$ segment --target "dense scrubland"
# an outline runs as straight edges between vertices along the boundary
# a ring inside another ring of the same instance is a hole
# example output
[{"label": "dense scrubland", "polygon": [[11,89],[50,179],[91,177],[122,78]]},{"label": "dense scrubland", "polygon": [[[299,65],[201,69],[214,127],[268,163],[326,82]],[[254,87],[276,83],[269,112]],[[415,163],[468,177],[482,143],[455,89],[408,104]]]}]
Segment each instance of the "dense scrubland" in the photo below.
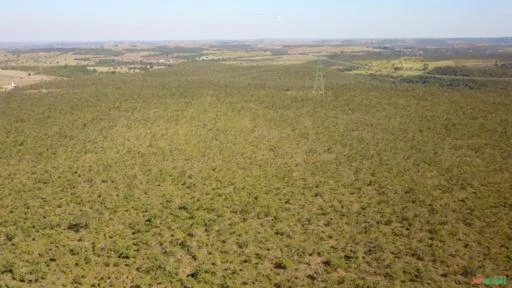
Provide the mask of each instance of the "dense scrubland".
[{"label": "dense scrubland", "polygon": [[194,62],[141,74],[77,74],[67,81],[47,83],[47,93],[29,92],[31,86],[0,95],[0,287],[395,287],[467,287],[474,276],[511,275],[512,267],[512,96],[510,83],[493,83],[476,87],[410,83],[344,73],[325,67],[326,95],[311,94],[316,68],[313,64],[244,67],[219,63]]}]

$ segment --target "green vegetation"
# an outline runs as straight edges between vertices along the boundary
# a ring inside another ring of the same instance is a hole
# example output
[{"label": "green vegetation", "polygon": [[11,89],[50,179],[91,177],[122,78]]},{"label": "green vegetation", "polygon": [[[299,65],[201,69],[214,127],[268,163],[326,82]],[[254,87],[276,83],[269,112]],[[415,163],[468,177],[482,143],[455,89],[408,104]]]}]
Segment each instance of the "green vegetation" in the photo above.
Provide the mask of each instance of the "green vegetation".
[{"label": "green vegetation", "polygon": [[30,86],[0,95],[0,286],[11,287],[291,287],[467,287],[476,275],[512,275],[512,199],[509,192],[512,186],[512,102],[510,82],[474,89],[412,84],[325,69],[326,95],[314,96],[311,92],[317,66],[312,64],[260,66],[241,66],[207,62],[189,62],[170,68],[138,74],[75,74],[70,80],[47,83],[47,94],[26,93]]},{"label": "green vegetation", "polygon": [[94,56],[92,55],[101,56],[111,56],[111,57],[124,55],[123,54],[125,53],[122,51],[116,51],[111,49],[101,48],[91,48],[87,49],[78,49],[75,51],[73,51],[73,55],[81,55]]},{"label": "green vegetation", "polygon": [[288,55],[288,50],[282,49],[273,49],[275,50],[271,50],[271,55],[274,56],[279,56]]},{"label": "green vegetation", "polygon": [[30,54],[39,53],[71,53],[74,55],[90,55],[113,56],[119,56],[125,53],[105,48],[42,48],[40,49],[13,50],[7,51],[11,54],[16,55]]},{"label": "green vegetation", "polygon": [[512,67],[479,67],[457,66],[444,66],[442,67],[437,67],[433,69],[429,72],[430,74],[439,75],[453,76],[474,77],[500,78],[512,78]]},{"label": "green vegetation", "polygon": [[200,55],[204,50],[204,48],[200,47],[182,47],[178,46],[174,47],[164,46],[160,46],[147,50],[150,51],[157,53],[151,56],[168,56],[173,55],[178,58],[188,59],[192,59]]},{"label": "green vegetation", "polygon": [[503,87],[509,87],[509,84],[503,84],[490,82],[485,80],[471,79],[458,78],[446,77],[429,77],[432,75],[421,75],[417,76],[403,77],[396,78],[401,82],[418,84],[425,85],[429,85],[441,87],[456,88],[465,88],[475,90],[486,88],[490,86]]}]

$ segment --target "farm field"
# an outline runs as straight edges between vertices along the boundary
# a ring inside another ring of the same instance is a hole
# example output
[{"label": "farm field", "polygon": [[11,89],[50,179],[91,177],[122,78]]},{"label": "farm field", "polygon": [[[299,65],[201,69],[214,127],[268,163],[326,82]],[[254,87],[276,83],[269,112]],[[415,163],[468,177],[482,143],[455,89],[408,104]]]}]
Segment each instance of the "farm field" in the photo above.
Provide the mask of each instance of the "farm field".
[{"label": "farm field", "polygon": [[[96,74],[84,69],[47,70],[56,75],[67,70],[67,80],[46,83],[48,93],[30,92],[35,87],[21,87],[0,96],[0,287],[469,287],[474,276],[491,275],[512,276],[512,129],[512,83],[504,82],[467,86],[465,81],[417,83],[340,71],[340,63],[319,62],[315,55],[285,55],[275,59],[301,59],[271,66],[266,55],[258,65],[246,65],[247,60],[189,61],[165,68],[132,74]],[[325,73],[325,94],[312,94],[316,71]],[[352,63],[388,63],[384,60],[352,56],[333,58]],[[442,67],[456,63],[444,58]],[[423,63],[410,66],[423,69]]]}]

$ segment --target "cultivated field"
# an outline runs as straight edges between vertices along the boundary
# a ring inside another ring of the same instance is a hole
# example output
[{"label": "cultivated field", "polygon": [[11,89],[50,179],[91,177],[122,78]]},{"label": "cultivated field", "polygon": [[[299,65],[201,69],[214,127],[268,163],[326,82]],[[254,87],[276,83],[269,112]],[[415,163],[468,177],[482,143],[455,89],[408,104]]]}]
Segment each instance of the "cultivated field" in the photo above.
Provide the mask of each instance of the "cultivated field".
[{"label": "cultivated field", "polygon": [[[189,61],[172,67],[133,74],[92,73],[87,67],[61,67],[47,72],[67,77],[66,81],[47,82],[45,94],[22,87],[5,94],[0,102],[0,287],[468,287],[473,277],[499,275],[511,277],[512,265],[512,98],[512,83],[454,79],[419,81],[415,78],[359,75],[342,71],[353,63],[382,63],[372,54],[365,59],[335,55],[331,59],[345,64],[330,62],[311,55],[281,55],[279,59],[313,57],[308,60],[269,66],[265,57],[260,65],[235,65],[234,61]],[[313,95],[312,90],[317,70],[325,74],[325,95]],[[416,62],[395,57],[390,61]],[[188,54],[196,50],[174,50]]]}]

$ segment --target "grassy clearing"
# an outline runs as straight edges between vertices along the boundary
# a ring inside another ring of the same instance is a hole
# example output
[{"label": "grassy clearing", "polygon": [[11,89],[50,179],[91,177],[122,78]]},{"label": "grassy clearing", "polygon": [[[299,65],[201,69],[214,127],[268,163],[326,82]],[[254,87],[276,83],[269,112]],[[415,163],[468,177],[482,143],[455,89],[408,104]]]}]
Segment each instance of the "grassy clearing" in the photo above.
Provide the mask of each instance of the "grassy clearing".
[{"label": "grassy clearing", "polygon": [[0,283],[9,286],[62,287],[71,286],[120,287],[467,287],[474,275],[512,275],[512,201],[510,197],[512,162],[512,100],[509,87],[478,90],[450,89],[377,80],[326,70],[326,97],[311,95],[316,67],[308,64],[246,67],[216,63],[186,63],[170,69],[141,74],[89,75],[47,85],[50,91],[43,96],[25,92],[23,88],[0,99]]}]

